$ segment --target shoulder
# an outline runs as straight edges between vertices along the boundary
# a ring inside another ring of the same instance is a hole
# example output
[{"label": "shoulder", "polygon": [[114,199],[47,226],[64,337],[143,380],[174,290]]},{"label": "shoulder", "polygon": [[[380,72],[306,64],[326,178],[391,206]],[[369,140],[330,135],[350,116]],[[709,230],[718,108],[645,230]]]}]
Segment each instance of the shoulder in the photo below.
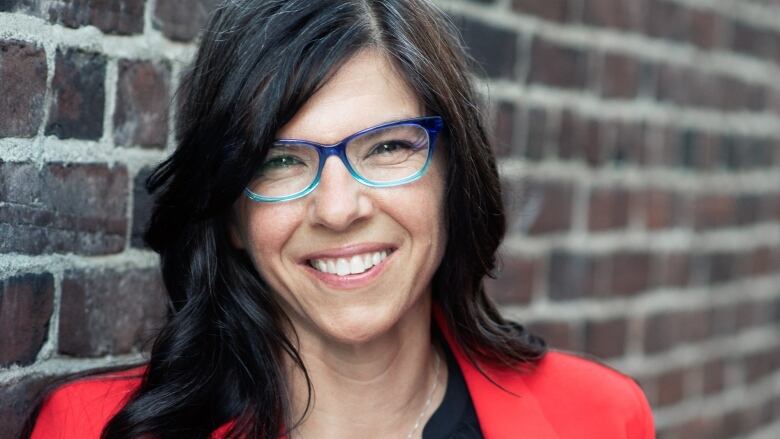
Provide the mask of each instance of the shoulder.
[{"label": "shoulder", "polygon": [[[611,428],[617,425],[605,425],[623,423],[626,431],[633,432],[629,437],[648,438],[654,437],[652,412],[642,389],[634,379],[602,363],[579,355],[557,351],[549,351],[532,372],[523,375],[523,380],[532,392],[547,416],[559,418],[558,426],[566,426],[568,421],[580,420],[594,424],[596,428]],[[574,429],[580,422],[569,422]]]},{"label": "shoulder", "polygon": [[52,392],[44,401],[34,427],[31,439],[98,439],[105,425],[121,408],[138,387],[146,367],[137,367],[128,370],[79,379],[61,386]]}]

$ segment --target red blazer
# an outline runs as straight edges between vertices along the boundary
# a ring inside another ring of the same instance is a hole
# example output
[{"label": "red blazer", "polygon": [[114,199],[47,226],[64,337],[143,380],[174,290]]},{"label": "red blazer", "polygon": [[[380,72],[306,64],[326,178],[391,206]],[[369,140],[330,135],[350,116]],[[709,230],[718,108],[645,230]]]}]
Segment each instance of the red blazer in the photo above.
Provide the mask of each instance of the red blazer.
[{"label": "red blazer", "polygon": [[[483,435],[487,439],[519,439],[573,438],[616,439],[620,438],[651,439],[655,437],[651,410],[641,389],[631,378],[610,368],[577,356],[555,351],[549,352],[532,372],[523,374],[484,367],[485,371],[499,384],[516,395],[508,393],[494,385],[466,360],[463,353],[453,342],[452,334],[443,322],[440,314],[435,312],[436,319],[462,371],[473,401]],[[44,403],[33,432],[32,439],[98,439],[105,424],[123,405],[139,384],[144,368],[140,367],[125,372],[80,380],[63,386],[55,391]],[[215,432],[211,438],[222,439],[227,429],[228,424]]]}]

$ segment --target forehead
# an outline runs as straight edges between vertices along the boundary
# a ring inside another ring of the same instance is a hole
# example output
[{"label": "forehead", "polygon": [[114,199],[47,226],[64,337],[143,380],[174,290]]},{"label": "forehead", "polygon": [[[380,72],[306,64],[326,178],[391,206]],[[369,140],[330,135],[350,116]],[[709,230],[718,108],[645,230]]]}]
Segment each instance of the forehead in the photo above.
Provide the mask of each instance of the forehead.
[{"label": "forehead", "polygon": [[335,142],[357,131],[389,121],[422,116],[424,111],[419,99],[396,69],[386,57],[375,50],[367,49],[359,52],[342,65],[328,81],[307,101],[290,122],[281,128],[277,134],[277,138],[290,138],[305,139],[327,144]]}]

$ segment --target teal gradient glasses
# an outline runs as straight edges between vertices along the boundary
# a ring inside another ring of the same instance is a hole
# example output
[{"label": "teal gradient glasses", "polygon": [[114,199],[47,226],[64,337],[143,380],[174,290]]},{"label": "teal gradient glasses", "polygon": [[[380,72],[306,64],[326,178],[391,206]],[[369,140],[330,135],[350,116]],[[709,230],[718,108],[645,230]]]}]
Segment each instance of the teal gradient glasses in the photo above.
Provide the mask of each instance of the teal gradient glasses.
[{"label": "teal gradient glasses", "polygon": [[254,175],[244,192],[247,197],[256,202],[278,202],[292,200],[306,196],[317,187],[327,158],[337,155],[356,181],[370,187],[390,187],[405,184],[421,178],[427,170],[433,155],[436,138],[444,126],[443,119],[437,115],[389,122],[359,131],[332,145],[325,145],[304,140],[284,139],[276,140],[270,148],[264,161]]}]

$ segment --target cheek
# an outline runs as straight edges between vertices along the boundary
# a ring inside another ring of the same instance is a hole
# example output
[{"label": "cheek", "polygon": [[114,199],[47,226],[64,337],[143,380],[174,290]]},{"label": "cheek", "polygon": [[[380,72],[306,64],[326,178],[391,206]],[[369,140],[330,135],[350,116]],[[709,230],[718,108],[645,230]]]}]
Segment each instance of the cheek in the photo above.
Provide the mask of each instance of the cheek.
[{"label": "cheek", "polygon": [[244,236],[248,252],[258,268],[266,271],[280,259],[286,244],[292,236],[300,221],[300,214],[296,212],[295,206],[291,205],[278,204],[278,205],[257,205],[248,216]]}]

